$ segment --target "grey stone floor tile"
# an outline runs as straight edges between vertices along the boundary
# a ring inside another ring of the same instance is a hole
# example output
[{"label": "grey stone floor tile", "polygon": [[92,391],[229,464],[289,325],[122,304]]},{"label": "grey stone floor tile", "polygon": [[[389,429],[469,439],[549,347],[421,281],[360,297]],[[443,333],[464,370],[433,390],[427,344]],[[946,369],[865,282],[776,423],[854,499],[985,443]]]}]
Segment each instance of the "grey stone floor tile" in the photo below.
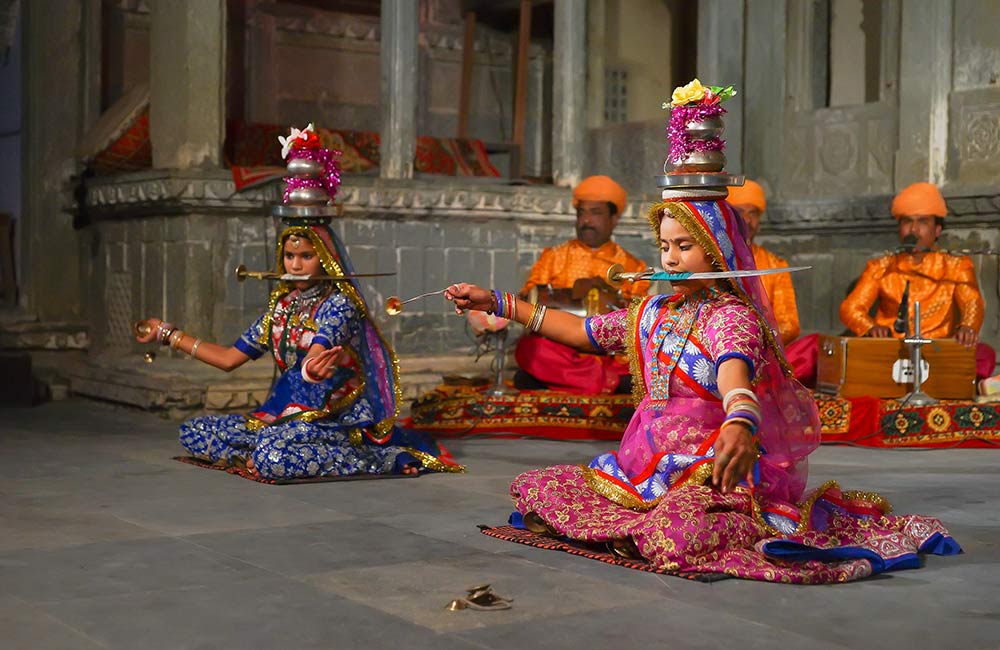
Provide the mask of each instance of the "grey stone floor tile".
[{"label": "grey stone floor tile", "polygon": [[13,497],[0,498],[0,519],[3,523],[4,534],[0,534],[0,554],[19,549],[50,549],[99,542],[157,537],[159,532],[121,519],[107,512],[87,511],[53,504],[51,499],[32,499]]},{"label": "grey stone floor tile", "polygon": [[[79,481],[69,476],[49,481],[42,479],[11,481],[2,490],[32,508],[46,508],[98,513],[103,516],[112,516],[123,522],[168,535],[179,535],[295,525],[299,524],[341,520],[352,516],[317,503],[309,503],[297,498],[295,488],[256,483],[220,472],[203,469],[175,462],[179,470],[96,477],[74,490]],[[44,496],[27,496],[40,493]]]},{"label": "grey stone floor tile", "polygon": [[294,498],[313,505],[323,505],[361,517],[390,517],[396,514],[405,514],[439,512],[456,512],[466,508],[480,506],[484,501],[498,503],[509,502],[504,493],[496,495],[488,495],[465,489],[466,476],[459,474],[426,474],[416,479],[402,480],[372,480],[329,483],[300,486],[309,489],[295,489]]},{"label": "grey stone floor tile", "polygon": [[474,649],[474,642],[440,636],[424,628],[383,612],[316,589],[304,583],[271,577],[251,580],[236,587],[223,585],[152,591],[132,595],[68,600],[46,605],[45,609],[53,617],[84,632],[112,650],[170,650],[236,648],[365,649],[402,647],[416,650],[439,648]]},{"label": "grey stone floor tile", "polygon": [[108,647],[63,623],[44,611],[13,599],[0,597],[0,646],[6,650],[37,650],[41,648],[49,650],[100,650]]},{"label": "grey stone floor tile", "polygon": [[616,602],[609,596],[606,608],[587,612],[551,616],[525,623],[494,626],[484,629],[458,631],[456,636],[493,648],[544,648],[553,650],[585,648],[668,648],[672,650],[772,650],[776,648],[806,648],[818,650],[843,650],[849,646],[842,646],[825,639],[820,629],[813,635],[800,635],[770,626],[765,616],[749,619],[733,616],[720,608],[704,609],[671,599],[650,597],[633,604]]},{"label": "grey stone floor tile", "polygon": [[340,568],[360,566],[376,566],[411,561],[430,561],[436,559],[462,557],[475,551],[461,545],[446,542],[363,519],[355,519],[336,523],[306,524],[290,527],[189,536],[184,539],[194,544],[271,572],[291,577],[299,577]]},{"label": "grey stone floor tile", "polygon": [[[926,567],[847,585],[795,587],[731,580],[709,585],[632,570],[565,554],[509,543],[482,535],[476,524],[503,524],[510,511],[508,483],[522,471],[551,464],[584,462],[615,444],[472,438],[445,442],[470,474],[425,476],[411,481],[367,481],[272,487],[177,463],[177,423],[78,399],[31,408],[1,411],[0,498],[0,649],[37,634],[37,648],[89,648],[345,647],[582,648],[625,647],[639,643],[672,648],[839,647],[914,650],[933,647],[996,648],[1000,634],[1000,512],[994,495],[1000,493],[1000,450],[899,451],[822,446],[812,457],[810,486],[834,478],[846,489],[872,489],[889,498],[898,513],[918,513],[942,518],[967,551],[962,557],[927,557]],[[474,583],[487,581],[516,601],[511,612],[444,612],[443,605]]]},{"label": "grey stone floor tile", "polygon": [[717,612],[739,619],[761,622],[792,637],[817,638],[835,645],[853,648],[880,647],[917,649],[955,647],[956,640],[962,639],[962,647],[986,648],[1000,638],[1000,614],[997,607],[982,598],[986,593],[998,591],[987,584],[978,584],[962,577],[971,568],[960,566],[961,558],[934,558],[929,559],[927,568],[917,571],[901,571],[846,585],[816,586],[773,585],[744,580],[729,580],[709,585],[663,581],[663,595],[691,607],[701,607],[708,613]]},{"label": "grey stone floor tile", "polygon": [[32,604],[72,598],[80,598],[132,593],[154,589],[166,589],[245,580],[261,573],[259,568],[179,539],[161,537],[156,539],[97,543],[50,550],[19,550],[0,554],[0,593],[16,597]]},{"label": "grey stone floor tile", "polygon": [[490,552],[497,552],[514,545],[483,535],[477,526],[481,524],[494,526],[506,523],[511,508],[500,506],[485,506],[454,511],[443,511],[427,513],[403,513],[390,516],[374,518],[371,520],[397,529],[413,532],[424,536]]},{"label": "grey stone floor tile", "polygon": [[[546,620],[564,615],[599,611],[622,604],[642,604],[647,596],[642,591],[552,569],[545,566],[505,556],[477,554],[472,556],[447,561],[433,560],[327,572],[311,576],[308,581],[319,589],[345,597],[440,632],[450,632],[474,628],[533,624],[543,627]],[[465,595],[467,587],[490,583],[497,594],[515,599],[512,609],[496,611],[448,611],[444,608],[451,600]]]}]

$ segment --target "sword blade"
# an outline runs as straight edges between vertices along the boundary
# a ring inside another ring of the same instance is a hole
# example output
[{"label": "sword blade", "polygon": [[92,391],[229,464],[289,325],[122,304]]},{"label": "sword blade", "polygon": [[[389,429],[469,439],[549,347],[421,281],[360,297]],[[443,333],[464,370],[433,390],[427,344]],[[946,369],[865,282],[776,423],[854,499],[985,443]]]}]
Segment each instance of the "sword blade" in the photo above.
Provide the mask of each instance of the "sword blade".
[{"label": "sword blade", "polygon": [[274,279],[285,281],[299,281],[322,280],[330,280],[334,281],[341,280],[347,280],[357,278],[395,276],[396,272],[386,272],[383,273],[347,274],[334,276],[324,275],[308,276],[310,275],[283,274],[275,277]]},{"label": "sword blade", "polygon": [[657,272],[645,279],[656,281],[673,281],[743,277],[753,277],[781,273],[789,273],[812,269],[812,266],[801,266],[799,267],[787,267],[767,269],[740,270],[721,272],[681,273]]}]

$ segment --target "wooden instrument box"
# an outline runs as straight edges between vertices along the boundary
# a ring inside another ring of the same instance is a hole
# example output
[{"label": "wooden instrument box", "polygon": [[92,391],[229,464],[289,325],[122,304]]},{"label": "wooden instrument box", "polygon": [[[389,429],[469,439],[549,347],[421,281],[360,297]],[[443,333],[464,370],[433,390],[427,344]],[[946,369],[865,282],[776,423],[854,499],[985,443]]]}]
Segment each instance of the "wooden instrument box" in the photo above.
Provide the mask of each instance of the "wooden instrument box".
[{"label": "wooden instrument box", "polygon": [[[882,398],[900,398],[912,390],[912,383],[897,383],[893,376],[893,368],[897,361],[910,359],[910,348],[899,339],[831,336],[821,336],[819,340],[819,354],[817,368],[817,391],[845,397],[870,396]],[[929,367],[922,385],[923,392],[937,399],[972,399],[975,395],[975,348],[962,346],[953,339],[935,339],[933,343],[922,346],[922,356]]]}]

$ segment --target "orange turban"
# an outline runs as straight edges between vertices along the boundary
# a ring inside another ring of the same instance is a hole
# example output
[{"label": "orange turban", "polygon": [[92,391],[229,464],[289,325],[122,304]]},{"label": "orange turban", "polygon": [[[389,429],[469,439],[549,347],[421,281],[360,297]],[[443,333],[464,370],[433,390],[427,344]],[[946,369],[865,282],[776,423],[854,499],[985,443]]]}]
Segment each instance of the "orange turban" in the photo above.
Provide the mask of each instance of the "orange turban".
[{"label": "orange turban", "polygon": [[626,192],[621,186],[608,176],[599,175],[585,178],[573,189],[573,204],[575,208],[580,201],[591,201],[612,202],[617,208],[617,214],[621,214],[624,210],[626,202]]},{"label": "orange turban", "polygon": [[925,216],[945,217],[947,213],[946,204],[937,186],[926,182],[918,182],[910,185],[898,193],[892,201],[891,210],[892,216],[898,219],[902,217]]},{"label": "orange turban", "polygon": [[766,200],[763,188],[755,181],[747,179],[743,186],[737,186],[729,187],[727,201],[732,205],[737,205],[748,204],[756,207],[763,213],[766,209]]}]

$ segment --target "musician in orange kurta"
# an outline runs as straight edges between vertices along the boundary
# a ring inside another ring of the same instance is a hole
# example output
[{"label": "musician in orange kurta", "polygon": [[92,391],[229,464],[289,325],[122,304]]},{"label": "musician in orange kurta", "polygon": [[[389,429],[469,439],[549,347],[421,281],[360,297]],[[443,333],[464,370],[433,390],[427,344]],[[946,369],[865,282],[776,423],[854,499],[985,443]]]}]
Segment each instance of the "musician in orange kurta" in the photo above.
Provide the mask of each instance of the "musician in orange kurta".
[{"label": "musician in orange kurta", "polygon": [[[760,226],[760,221],[766,209],[766,198],[762,187],[754,181],[747,179],[743,186],[730,188],[727,200],[747,224],[748,238],[757,269],[785,268],[789,266],[785,259],[754,243],[755,238]],[[800,332],[800,327],[793,284],[789,273],[779,273],[762,276],[760,278],[772,306],[782,342],[786,345],[798,337]]]},{"label": "musician in orange kurta", "polygon": [[[980,378],[992,375],[995,353],[989,346],[977,344],[979,331],[983,323],[985,303],[979,290],[973,261],[967,256],[954,255],[936,250],[936,241],[942,230],[947,212],[944,200],[937,187],[929,183],[914,183],[899,193],[892,202],[892,214],[898,221],[900,239],[909,250],[884,256],[870,261],[854,289],[840,306],[840,318],[855,335],[861,336],[902,338],[906,335],[893,329],[905,289],[909,282],[909,330],[913,331],[914,302],[919,301],[921,306],[921,328],[923,336],[930,338],[954,338],[964,346],[976,346],[977,374]],[[873,304],[878,306],[874,318],[869,314]]]},{"label": "musician in orange kurta", "polygon": [[[648,265],[611,240],[612,233],[626,204],[626,191],[608,176],[592,176],[585,179],[573,191],[573,204],[576,210],[576,239],[545,250],[532,268],[528,279],[521,291],[523,297],[533,288],[571,289],[577,280],[588,278],[604,278],[609,267],[620,263],[629,272],[644,271]],[[519,339],[514,355],[521,369],[515,377],[515,384],[521,388],[547,388],[581,394],[609,394],[626,388],[629,369],[626,361],[610,356],[585,353],[528,332]],[[649,282],[624,283],[620,288],[625,298],[647,295]]]}]

